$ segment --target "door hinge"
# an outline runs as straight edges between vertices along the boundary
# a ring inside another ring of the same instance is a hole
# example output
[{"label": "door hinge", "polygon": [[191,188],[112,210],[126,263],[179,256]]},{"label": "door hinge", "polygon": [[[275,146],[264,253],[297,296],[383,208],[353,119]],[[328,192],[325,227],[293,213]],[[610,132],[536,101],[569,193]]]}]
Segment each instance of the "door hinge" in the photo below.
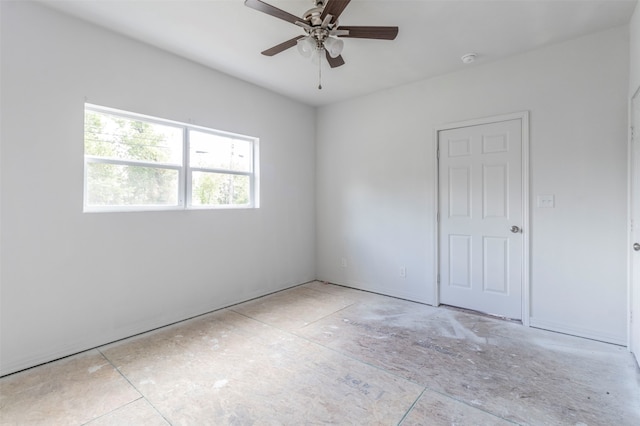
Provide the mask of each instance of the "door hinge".
[{"label": "door hinge", "polygon": [[440,274],[437,274],[437,283],[439,286],[440,282]]}]

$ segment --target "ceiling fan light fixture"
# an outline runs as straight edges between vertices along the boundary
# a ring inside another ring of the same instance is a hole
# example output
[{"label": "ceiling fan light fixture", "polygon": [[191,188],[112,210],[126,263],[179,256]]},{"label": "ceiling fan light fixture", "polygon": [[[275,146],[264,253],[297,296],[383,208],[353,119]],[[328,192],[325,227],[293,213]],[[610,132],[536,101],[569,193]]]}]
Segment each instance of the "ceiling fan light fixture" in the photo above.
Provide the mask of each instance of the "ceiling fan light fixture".
[{"label": "ceiling fan light fixture", "polygon": [[332,58],[336,58],[342,53],[344,46],[344,41],[333,37],[328,37],[324,42],[324,46],[327,52]]},{"label": "ceiling fan light fixture", "polygon": [[311,57],[311,56],[316,49],[316,44],[312,37],[309,36],[302,38],[297,41],[297,47],[298,51],[303,57],[307,58]]},{"label": "ceiling fan light fixture", "polygon": [[322,47],[318,48],[316,48],[311,58],[311,62],[315,65],[319,65],[321,62],[325,54],[325,49]]},{"label": "ceiling fan light fixture", "polygon": [[[305,31],[306,35],[295,37],[266,50],[261,52],[264,56],[273,56],[295,46],[303,57],[309,58],[318,65],[319,82],[321,81],[322,61],[325,60],[332,69],[344,65],[345,62],[341,55],[345,43],[338,37],[359,38],[379,40],[394,40],[398,33],[398,26],[341,26],[339,19],[343,11],[349,4],[351,0],[312,0],[315,7],[306,12],[302,18],[284,11],[261,0],[244,0],[244,4],[250,8],[298,26]],[[317,87],[321,90],[321,84]]]}]

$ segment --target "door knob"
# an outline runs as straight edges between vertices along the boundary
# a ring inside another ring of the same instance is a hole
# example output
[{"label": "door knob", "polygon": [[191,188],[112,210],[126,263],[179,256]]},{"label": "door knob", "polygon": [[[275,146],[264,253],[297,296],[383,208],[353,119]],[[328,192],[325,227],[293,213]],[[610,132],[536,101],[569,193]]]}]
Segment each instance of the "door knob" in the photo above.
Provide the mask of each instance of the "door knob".
[{"label": "door knob", "polygon": [[633,245],[633,249],[636,251],[640,251],[640,243],[634,243]]},{"label": "door knob", "polygon": [[511,227],[510,230],[513,233],[517,233],[521,232],[521,230],[517,225],[516,227],[515,225]]}]

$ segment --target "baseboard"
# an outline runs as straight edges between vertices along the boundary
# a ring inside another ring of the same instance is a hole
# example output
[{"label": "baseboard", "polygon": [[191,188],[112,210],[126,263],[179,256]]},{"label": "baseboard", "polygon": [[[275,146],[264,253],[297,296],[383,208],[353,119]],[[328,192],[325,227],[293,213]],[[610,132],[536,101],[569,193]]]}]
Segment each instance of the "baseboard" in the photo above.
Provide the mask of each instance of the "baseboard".
[{"label": "baseboard", "polygon": [[534,317],[530,317],[530,327],[576,336],[622,346],[627,346],[626,336],[617,336],[609,333],[605,333],[592,330],[573,325],[538,319]]}]

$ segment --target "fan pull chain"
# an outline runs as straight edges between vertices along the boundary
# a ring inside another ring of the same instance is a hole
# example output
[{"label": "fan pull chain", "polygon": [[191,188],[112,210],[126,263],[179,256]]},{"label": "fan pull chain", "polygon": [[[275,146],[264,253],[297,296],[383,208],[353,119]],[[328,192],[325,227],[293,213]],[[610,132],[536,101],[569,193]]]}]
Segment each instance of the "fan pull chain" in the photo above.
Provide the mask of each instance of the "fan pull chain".
[{"label": "fan pull chain", "polygon": [[318,49],[318,77],[319,81],[318,90],[320,90],[322,89],[321,78],[322,56],[323,49]]}]

